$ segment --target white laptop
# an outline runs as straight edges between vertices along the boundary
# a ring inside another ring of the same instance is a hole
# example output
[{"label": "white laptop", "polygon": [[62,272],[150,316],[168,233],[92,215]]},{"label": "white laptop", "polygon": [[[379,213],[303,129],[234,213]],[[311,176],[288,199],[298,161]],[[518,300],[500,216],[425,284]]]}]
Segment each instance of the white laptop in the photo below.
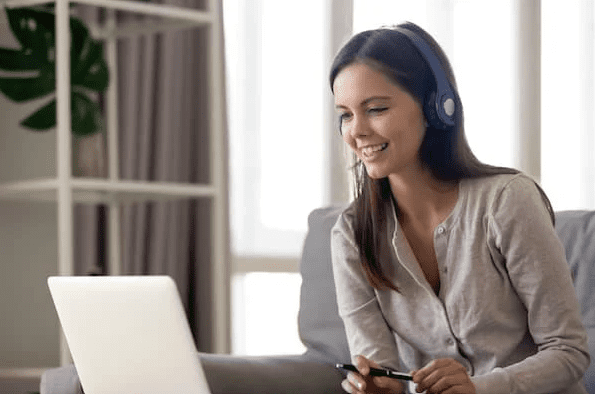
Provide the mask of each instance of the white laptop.
[{"label": "white laptop", "polygon": [[85,394],[211,394],[202,368],[175,282],[168,276],[84,276],[75,277],[58,276],[48,278],[48,285]]}]

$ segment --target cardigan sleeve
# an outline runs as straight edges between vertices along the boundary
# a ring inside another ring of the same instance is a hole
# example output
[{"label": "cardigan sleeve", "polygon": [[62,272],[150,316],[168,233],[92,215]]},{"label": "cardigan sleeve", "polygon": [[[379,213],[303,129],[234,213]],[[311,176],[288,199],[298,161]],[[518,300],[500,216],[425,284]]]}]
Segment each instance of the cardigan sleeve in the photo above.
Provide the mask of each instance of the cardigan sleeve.
[{"label": "cardigan sleeve", "polygon": [[355,245],[351,223],[347,216],[344,212],[339,218],[332,231],[332,239],[331,243],[333,272],[335,282],[339,314],[343,320],[352,358],[358,355],[362,355],[376,362],[382,366],[395,369],[399,368],[398,354],[395,339],[382,314],[378,302],[374,288],[369,284],[365,275],[361,268],[357,246]]},{"label": "cardigan sleeve", "polygon": [[504,258],[510,280],[526,309],[529,332],[538,348],[538,353],[515,364],[502,368],[496,368],[490,373],[472,378],[478,394],[495,392],[493,387],[500,387],[503,393],[552,393],[577,385],[589,363],[586,332],[581,322],[578,303],[563,249],[541,196],[533,180],[522,174],[513,178],[503,189],[488,213],[489,237]]}]

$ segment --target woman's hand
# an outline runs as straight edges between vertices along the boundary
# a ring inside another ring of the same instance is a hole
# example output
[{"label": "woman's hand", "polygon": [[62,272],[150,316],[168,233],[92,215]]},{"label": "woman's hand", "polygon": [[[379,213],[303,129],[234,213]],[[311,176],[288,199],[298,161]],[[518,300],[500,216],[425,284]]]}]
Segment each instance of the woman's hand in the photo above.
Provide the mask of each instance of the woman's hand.
[{"label": "woman's hand", "polygon": [[475,387],[470,378],[464,366],[455,360],[446,358],[434,360],[421,369],[412,372],[413,382],[417,384],[416,391],[420,393],[425,391],[428,394],[476,394]]},{"label": "woman's hand", "polygon": [[374,393],[385,394],[389,394],[404,393],[404,385],[398,380],[386,377],[374,377],[369,375],[370,367],[381,368],[378,364],[362,356],[356,356],[355,365],[360,373],[349,372],[347,379],[342,382],[342,387],[346,392],[354,394],[370,394]]}]

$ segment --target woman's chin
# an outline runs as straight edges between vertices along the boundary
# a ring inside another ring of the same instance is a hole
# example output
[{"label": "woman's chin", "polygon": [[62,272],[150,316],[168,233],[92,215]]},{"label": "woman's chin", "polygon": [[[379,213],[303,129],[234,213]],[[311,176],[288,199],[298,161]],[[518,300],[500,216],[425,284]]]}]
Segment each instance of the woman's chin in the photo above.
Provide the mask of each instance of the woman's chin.
[{"label": "woman's chin", "polygon": [[388,175],[383,172],[379,171],[377,171],[368,167],[366,167],[367,173],[370,179],[381,179],[387,177]]}]

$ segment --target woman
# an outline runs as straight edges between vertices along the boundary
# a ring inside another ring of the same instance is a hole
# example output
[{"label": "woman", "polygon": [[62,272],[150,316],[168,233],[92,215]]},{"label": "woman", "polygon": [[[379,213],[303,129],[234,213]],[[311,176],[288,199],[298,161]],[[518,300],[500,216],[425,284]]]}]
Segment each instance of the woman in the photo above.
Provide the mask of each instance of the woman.
[{"label": "woman", "polygon": [[359,373],[350,373],[342,388],[352,393],[405,392],[405,387],[399,380],[369,377],[369,368],[379,366],[411,372],[414,384],[408,389],[430,393],[586,393],[580,380],[589,363],[586,336],[565,257],[553,225],[553,211],[545,194],[533,180],[515,169],[487,166],[476,159],[465,140],[462,106],[448,59],[435,41],[419,27],[408,22],[391,29],[368,30],[353,37],[335,57],[330,76],[343,139],[355,153],[356,199],[338,219],[332,234],[333,266],[340,314],[343,319],[351,351]]}]

